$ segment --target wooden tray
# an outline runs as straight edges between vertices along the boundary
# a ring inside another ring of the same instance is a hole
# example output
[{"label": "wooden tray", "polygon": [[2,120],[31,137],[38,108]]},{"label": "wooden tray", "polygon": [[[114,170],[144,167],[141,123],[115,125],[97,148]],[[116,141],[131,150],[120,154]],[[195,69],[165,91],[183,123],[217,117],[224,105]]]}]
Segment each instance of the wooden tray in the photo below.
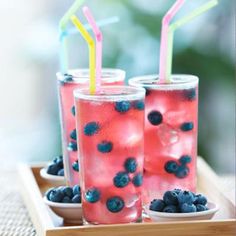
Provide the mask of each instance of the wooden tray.
[{"label": "wooden tray", "polygon": [[96,225],[76,226],[64,225],[62,219],[54,214],[44,203],[42,199],[43,194],[49,187],[53,187],[47,181],[41,178],[39,172],[43,165],[36,165],[32,166],[22,165],[19,167],[19,171],[22,187],[22,195],[32,220],[39,236],[141,236],[145,235],[152,236],[178,236],[182,235],[201,236],[208,236],[212,235],[217,236],[230,236],[236,235],[236,221],[235,206],[220,189],[217,175],[212,170],[200,157],[198,160],[198,192],[204,193],[209,198],[220,205],[220,210],[212,220],[200,221],[189,221],[177,222],[157,223],[151,222],[113,225],[104,225],[94,226]]}]

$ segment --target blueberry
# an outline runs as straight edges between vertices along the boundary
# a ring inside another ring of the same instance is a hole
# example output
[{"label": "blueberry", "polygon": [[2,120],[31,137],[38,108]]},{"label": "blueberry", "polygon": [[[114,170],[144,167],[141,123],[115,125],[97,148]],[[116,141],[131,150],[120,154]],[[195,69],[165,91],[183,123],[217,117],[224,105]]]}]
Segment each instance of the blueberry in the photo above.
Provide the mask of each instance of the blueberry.
[{"label": "blueberry", "polygon": [[175,173],[175,176],[178,178],[186,178],[184,177],[188,176],[189,172],[189,168],[187,166],[181,165],[181,167],[180,165]]},{"label": "blueberry", "polygon": [[67,149],[70,151],[77,151],[77,143],[73,141],[71,141],[68,145]]},{"label": "blueberry", "polygon": [[57,174],[60,169],[60,168],[57,164],[53,163],[54,164],[50,164],[47,168],[47,173],[53,175],[57,175]]},{"label": "blueberry", "polygon": [[79,185],[74,185],[73,190],[73,195],[80,195],[81,194],[81,190]]},{"label": "blueberry", "polygon": [[151,203],[149,209],[153,211],[155,211],[162,212],[165,206],[166,206],[164,201],[160,199],[154,199]]},{"label": "blueberry", "polygon": [[193,203],[195,199],[193,193],[189,191],[181,191],[177,196],[179,204],[181,205],[185,203],[190,204],[192,204]]},{"label": "blueberry", "polygon": [[167,205],[163,210],[163,212],[170,213],[177,213],[178,211],[178,207],[174,205]]},{"label": "blueberry", "polygon": [[146,96],[149,96],[151,94],[151,90],[146,88],[145,87],[146,91]]},{"label": "blueberry", "polygon": [[64,169],[60,169],[57,173],[58,176],[64,176]]},{"label": "blueberry", "polygon": [[76,129],[75,129],[71,131],[70,135],[71,139],[76,140],[77,138],[77,136]]},{"label": "blueberry", "polygon": [[183,203],[185,204],[182,204],[180,208],[182,214],[183,213],[187,213],[196,212],[197,210],[195,205],[193,204]]},{"label": "blueberry", "polygon": [[104,153],[108,153],[112,151],[113,146],[112,142],[107,141],[103,141],[97,145],[97,148],[99,152]]},{"label": "blueberry", "polygon": [[134,173],[136,171],[137,167],[137,162],[135,158],[131,157],[129,158],[127,158],[124,164],[125,170],[129,173]]},{"label": "blueberry", "polygon": [[193,122],[184,122],[180,127],[181,130],[185,132],[190,131],[194,128],[194,126]]},{"label": "blueberry", "polygon": [[143,175],[140,173],[139,173],[135,175],[132,180],[132,183],[137,187],[141,186],[143,182]]},{"label": "blueberry", "polygon": [[115,105],[115,110],[121,113],[124,113],[130,110],[131,105],[129,101],[118,101],[120,102],[116,102]]},{"label": "blueberry", "polygon": [[62,158],[60,159],[58,158],[56,162],[56,164],[60,169],[63,168],[63,159]]},{"label": "blueberry", "polygon": [[156,126],[162,123],[163,118],[161,113],[158,111],[153,111],[148,114],[148,119],[151,124],[155,126]]},{"label": "blueberry", "polygon": [[99,190],[95,188],[91,188],[90,190],[89,188],[85,194],[85,198],[88,202],[92,203],[96,203],[95,202],[99,201],[100,197],[100,192]]},{"label": "blueberry", "polygon": [[175,173],[177,170],[179,166],[177,162],[175,161],[167,161],[164,167],[166,171],[166,172],[171,173]]},{"label": "blueberry", "polygon": [[73,170],[77,172],[79,171],[79,166],[78,161],[79,160],[75,161],[72,165]]},{"label": "blueberry", "polygon": [[113,182],[116,187],[121,188],[127,186],[130,181],[130,179],[127,173],[125,172],[118,172],[114,178],[113,177]]},{"label": "blueberry", "polygon": [[139,101],[135,101],[133,105],[134,108],[138,110],[144,110],[145,106],[144,101],[142,100],[137,100]]},{"label": "blueberry", "polygon": [[173,191],[178,195],[181,191],[181,189],[174,189]]},{"label": "blueberry", "polygon": [[195,195],[195,197],[194,204],[198,204],[205,205],[207,204],[207,198],[201,194],[199,194]]},{"label": "blueberry", "polygon": [[71,197],[70,199],[68,196],[65,196],[62,200],[61,202],[64,203],[72,203]]},{"label": "blueberry", "polygon": [[188,155],[184,155],[180,157],[179,161],[182,165],[186,165],[186,164],[191,162],[192,158]]},{"label": "blueberry", "polygon": [[112,197],[107,200],[106,203],[107,209],[111,212],[116,213],[121,211],[124,207],[124,202],[122,198],[115,196],[117,197]]},{"label": "blueberry", "polygon": [[53,160],[54,163],[57,163],[63,161],[63,157],[60,155],[61,156],[56,156]]},{"label": "blueberry", "polygon": [[196,92],[196,89],[195,88],[191,88],[193,89],[184,90],[184,96],[187,100],[192,101],[196,99],[196,94],[197,96]]},{"label": "blueberry", "polygon": [[64,80],[62,81],[67,82],[69,82],[73,81],[73,76],[69,74],[64,74]]},{"label": "blueberry", "polygon": [[61,191],[64,195],[65,196],[69,197],[71,199],[73,196],[73,189],[71,187],[67,186],[65,188],[64,186],[61,190]]},{"label": "blueberry", "polygon": [[75,203],[81,203],[81,195],[78,194],[76,195],[72,198],[72,202]]},{"label": "blueberry", "polygon": [[71,111],[71,112],[74,117],[76,112],[75,111],[75,106],[72,106]]},{"label": "blueberry", "polygon": [[63,168],[63,157],[62,156],[58,156],[53,159],[53,163],[59,167],[59,169]]},{"label": "blueberry", "polygon": [[178,198],[177,198],[178,196],[176,192],[174,191],[166,191],[163,196],[163,199],[166,205],[177,205],[178,203]]},{"label": "blueberry", "polygon": [[53,189],[54,188],[51,188],[47,190],[45,194],[45,195],[48,200],[51,200],[49,198],[50,194]]},{"label": "blueberry", "polygon": [[90,122],[86,124],[84,128],[84,134],[87,136],[92,136],[98,132],[100,128],[99,124],[96,122]]},{"label": "blueberry", "polygon": [[51,190],[51,191],[49,195],[49,200],[53,202],[61,202],[64,197],[63,193],[59,190],[61,189],[55,189]]},{"label": "blueberry", "polygon": [[201,204],[197,204],[196,206],[197,212],[205,211],[209,209],[205,206]]}]

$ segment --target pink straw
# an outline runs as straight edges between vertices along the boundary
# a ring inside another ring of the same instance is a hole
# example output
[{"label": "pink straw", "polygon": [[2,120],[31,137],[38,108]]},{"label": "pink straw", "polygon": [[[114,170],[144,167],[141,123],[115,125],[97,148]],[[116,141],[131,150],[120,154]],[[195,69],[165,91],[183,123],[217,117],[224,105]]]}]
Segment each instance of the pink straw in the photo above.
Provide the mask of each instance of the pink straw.
[{"label": "pink straw", "polygon": [[84,8],[83,6],[83,12],[87,20],[91,26],[96,39],[96,90],[99,91],[100,89],[101,83],[101,79],[102,61],[102,43],[103,37],[102,33],[97,25],[95,20],[90,10],[86,5]]},{"label": "pink straw", "polygon": [[166,14],[163,18],[162,23],[161,39],[160,54],[160,55],[159,74],[160,78],[159,82],[162,83],[169,82],[166,77],[167,65],[167,59],[168,51],[167,53],[168,47],[168,34],[169,24],[172,19],[183,5],[185,1],[186,0],[177,0],[175,3]]}]

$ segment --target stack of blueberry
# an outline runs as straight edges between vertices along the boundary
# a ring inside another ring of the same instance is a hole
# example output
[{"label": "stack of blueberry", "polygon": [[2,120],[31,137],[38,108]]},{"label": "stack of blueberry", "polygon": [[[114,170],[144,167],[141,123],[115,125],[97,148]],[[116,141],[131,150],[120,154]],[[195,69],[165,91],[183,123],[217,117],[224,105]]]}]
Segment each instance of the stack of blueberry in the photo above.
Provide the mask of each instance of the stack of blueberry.
[{"label": "stack of blueberry", "polygon": [[45,194],[45,195],[49,201],[61,203],[81,203],[81,193],[80,186],[76,185],[72,188],[67,186],[61,186],[56,188],[52,188],[48,190]]},{"label": "stack of blueberry", "polygon": [[163,196],[163,200],[161,199],[154,199],[151,203],[149,209],[153,211],[163,212],[170,213],[187,213],[204,211],[208,210],[207,205],[206,207],[207,202],[207,198],[201,194],[194,194],[193,192],[181,190],[180,189],[176,189],[171,191],[166,191]]},{"label": "stack of blueberry", "polygon": [[58,156],[54,158],[52,163],[48,165],[50,166],[47,167],[47,173],[51,175],[65,176],[64,175],[64,169],[63,162],[63,158],[62,156]]}]

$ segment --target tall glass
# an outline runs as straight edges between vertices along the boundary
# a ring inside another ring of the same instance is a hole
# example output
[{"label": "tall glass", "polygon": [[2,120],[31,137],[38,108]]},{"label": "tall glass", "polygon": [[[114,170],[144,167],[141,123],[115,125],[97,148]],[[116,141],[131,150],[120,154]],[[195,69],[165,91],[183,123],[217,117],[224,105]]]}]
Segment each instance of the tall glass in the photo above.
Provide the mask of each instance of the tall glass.
[{"label": "tall glass", "polygon": [[79,160],[81,168],[80,173],[80,181],[82,193],[83,214],[85,221],[94,224],[109,224],[135,222],[141,218],[142,208],[142,199],[141,195],[142,191],[144,148],[143,134],[144,130],[144,104],[145,90],[142,88],[137,88],[126,86],[103,86],[98,94],[90,96],[88,88],[74,91],[76,111],[76,121],[78,133],[79,156]]},{"label": "tall glass", "polygon": [[[89,69],[77,69],[75,70],[69,70],[68,74],[57,73],[59,104],[60,111],[61,129],[63,149],[64,170],[66,179],[68,184],[72,186],[79,183],[79,176],[78,172],[79,170],[77,150],[77,139],[75,119],[75,110],[74,103],[73,90],[79,88],[88,87],[89,79]],[[109,85],[123,85],[125,77],[125,71],[117,69],[102,69],[102,84]]]},{"label": "tall glass", "polygon": [[145,152],[144,175],[144,192],[143,196],[144,203],[149,203],[152,199],[161,197],[165,191],[176,188],[187,189],[192,191],[196,191],[196,170],[197,148],[198,111],[198,77],[190,75],[173,75],[171,78],[171,83],[165,84],[158,84],[158,75],[151,75],[149,76],[137,77],[129,80],[130,85],[138,87],[142,87],[146,89],[145,115]]}]

